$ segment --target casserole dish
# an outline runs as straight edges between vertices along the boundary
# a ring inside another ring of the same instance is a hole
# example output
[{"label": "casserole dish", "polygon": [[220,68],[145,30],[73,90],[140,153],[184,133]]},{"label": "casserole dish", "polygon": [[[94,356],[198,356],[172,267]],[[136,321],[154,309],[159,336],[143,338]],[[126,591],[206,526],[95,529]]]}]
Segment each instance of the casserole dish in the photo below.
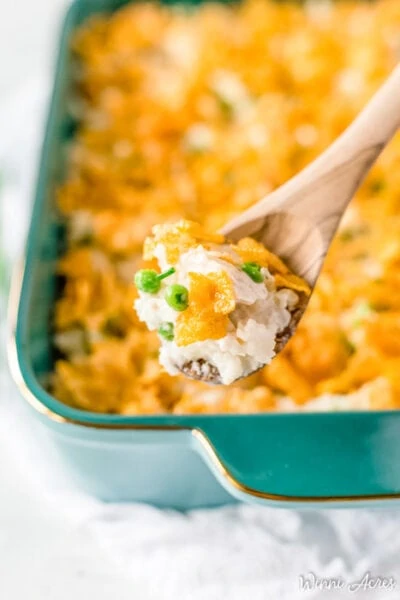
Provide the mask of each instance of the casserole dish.
[{"label": "casserole dish", "polygon": [[69,48],[71,34],[87,17],[98,12],[115,10],[126,3],[119,0],[76,0],[69,9],[63,27],[53,93],[42,153],[34,207],[23,265],[15,275],[10,298],[11,337],[9,350],[10,366],[15,380],[30,409],[52,440],[61,461],[86,491],[108,501],[139,501],[181,509],[218,505],[237,500],[247,500],[280,506],[337,506],[383,504],[400,500],[400,412],[367,412],[282,414],[125,416],[92,413],[64,405],[49,394],[41,383],[51,369],[53,358],[50,325],[58,284],[55,274],[55,264],[62,248],[62,226],[53,201],[55,189],[62,177],[65,142],[73,135],[74,123],[67,110],[67,100],[72,78],[73,65]]}]

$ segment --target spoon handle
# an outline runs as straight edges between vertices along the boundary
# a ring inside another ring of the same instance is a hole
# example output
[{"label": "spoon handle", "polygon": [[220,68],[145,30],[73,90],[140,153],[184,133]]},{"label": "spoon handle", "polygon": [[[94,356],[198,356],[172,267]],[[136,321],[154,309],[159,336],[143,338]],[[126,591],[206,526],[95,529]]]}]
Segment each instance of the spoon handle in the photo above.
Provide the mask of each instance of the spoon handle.
[{"label": "spoon handle", "polygon": [[346,152],[348,157],[351,158],[369,150],[373,159],[377,157],[400,127],[400,63],[352,123],[326,152],[327,158],[330,158],[329,154],[336,155],[339,165],[345,157],[340,158],[341,152]]},{"label": "spoon handle", "polygon": [[254,230],[260,229],[262,220],[275,213],[287,213],[304,220],[311,226],[318,227],[322,254],[326,251],[335,232],[341,217],[349,202],[374,162],[400,126],[400,64],[393,72],[349,127],[318,158],[285,184],[229,223],[222,231],[228,235],[233,231],[237,235],[244,226],[251,233],[251,221]]},{"label": "spoon handle", "polygon": [[[400,126],[400,64],[393,72],[351,124],[336,140],[333,144],[312,163],[289,183],[293,186],[306,187],[310,184],[315,185],[319,179],[323,187],[320,192],[330,192],[327,199],[320,195],[321,214],[325,211],[329,214],[332,203],[339,220],[352,197],[375,161],[396,132]],[[305,211],[314,206],[310,196],[306,196],[304,207],[299,200],[296,208]],[[332,223],[333,233],[336,229],[338,223]]]}]

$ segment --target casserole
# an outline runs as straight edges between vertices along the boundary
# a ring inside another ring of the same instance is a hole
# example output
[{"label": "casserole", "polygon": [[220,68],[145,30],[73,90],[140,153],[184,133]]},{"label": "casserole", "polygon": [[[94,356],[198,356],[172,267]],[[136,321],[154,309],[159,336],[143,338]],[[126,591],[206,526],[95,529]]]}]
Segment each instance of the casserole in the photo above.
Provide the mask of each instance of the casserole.
[{"label": "casserole", "polygon": [[15,276],[10,301],[10,318],[12,331],[9,356],[13,376],[35,415],[51,437],[63,463],[69,468],[83,488],[103,499],[113,501],[134,500],[182,509],[223,504],[238,499],[293,506],[368,504],[400,499],[400,413],[394,411],[315,414],[195,415],[126,416],[91,413],[62,404],[49,394],[41,383],[51,369],[53,358],[50,325],[53,305],[58,293],[58,282],[55,276],[55,264],[62,247],[62,227],[53,200],[55,188],[62,178],[65,142],[73,135],[74,123],[66,109],[73,68],[68,42],[73,30],[91,14],[120,7],[125,2],[106,0],[77,0],[69,9],[62,33],[53,94],[42,153],[34,208],[24,264]]}]

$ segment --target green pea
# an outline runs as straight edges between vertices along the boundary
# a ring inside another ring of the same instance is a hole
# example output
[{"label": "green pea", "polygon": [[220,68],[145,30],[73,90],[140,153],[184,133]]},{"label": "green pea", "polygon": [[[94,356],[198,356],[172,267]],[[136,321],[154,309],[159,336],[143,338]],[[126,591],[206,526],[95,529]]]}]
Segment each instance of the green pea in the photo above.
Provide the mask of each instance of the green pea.
[{"label": "green pea", "polygon": [[161,282],[159,281],[157,272],[153,270],[147,269],[142,269],[137,272],[134,279],[136,287],[140,290],[147,293],[154,294],[158,292],[161,286]]},{"label": "green pea", "polygon": [[259,264],[252,262],[245,262],[241,267],[242,271],[246,273],[254,282],[259,283],[261,283],[265,280],[261,271],[261,267]]},{"label": "green pea", "polygon": [[177,284],[173,284],[168,287],[166,291],[165,297],[166,301],[171,307],[177,311],[184,311],[188,306],[188,289],[181,285]]},{"label": "green pea", "polygon": [[147,293],[153,294],[157,293],[160,289],[161,285],[161,281],[175,272],[175,268],[171,268],[163,273],[159,274],[155,271],[150,269],[143,269],[138,271],[135,275],[135,279],[134,279],[136,287],[140,290]]},{"label": "green pea", "polygon": [[174,327],[173,323],[169,322],[163,322],[158,329],[158,332],[160,336],[164,339],[168,341],[172,341],[174,338]]}]

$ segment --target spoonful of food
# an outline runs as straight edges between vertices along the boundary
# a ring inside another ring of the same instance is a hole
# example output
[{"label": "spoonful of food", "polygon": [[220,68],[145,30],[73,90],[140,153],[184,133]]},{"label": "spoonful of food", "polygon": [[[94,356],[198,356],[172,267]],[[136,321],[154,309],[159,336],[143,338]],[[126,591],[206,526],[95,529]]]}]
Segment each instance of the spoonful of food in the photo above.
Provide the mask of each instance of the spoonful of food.
[{"label": "spoonful of food", "polygon": [[250,374],[270,362],[292,336],[307,305],[310,294],[315,285],[326,255],[345,209],[375,161],[400,126],[400,66],[398,66],[354,121],[334,143],[302,171],[286,183],[224,226],[219,234],[208,234],[196,223],[182,221],[176,224],[156,226],[145,244],[144,259],[157,259],[161,272],[145,269],[136,274],[135,283],[140,293],[135,307],[140,317],[149,328],[158,330],[161,340],[160,361],[172,375],[181,372],[190,377],[211,383],[228,384]]}]

